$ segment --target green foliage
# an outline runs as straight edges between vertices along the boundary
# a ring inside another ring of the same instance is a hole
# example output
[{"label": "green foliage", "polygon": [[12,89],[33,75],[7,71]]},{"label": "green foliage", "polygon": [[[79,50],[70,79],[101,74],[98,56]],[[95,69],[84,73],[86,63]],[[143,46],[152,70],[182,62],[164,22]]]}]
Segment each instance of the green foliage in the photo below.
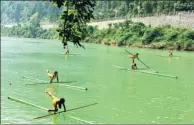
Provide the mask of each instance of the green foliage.
[{"label": "green foliage", "polygon": [[[177,46],[177,49],[181,49],[190,50],[188,49],[194,46],[194,31],[192,30],[181,28],[174,28],[170,26],[153,27],[147,26],[146,26],[142,23],[136,23],[129,20],[127,21],[122,23],[116,24],[112,24],[115,26],[114,27],[106,29],[101,30],[94,28],[93,27],[94,31],[90,33],[85,40],[87,41],[85,42],[100,43],[104,42],[107,44],[115,43],[115,41],[118,46],[128,45],[126,46],[135,45],[142,45],[140,46],[146,45],[150,45],[155,47],[153,48],[164,48],[170,46]],[[92,30],[91,26],[90,27]]]},{"label": "green foliage", "polygon": [[45,30],[40,27],[40,25],[33,24],[32,22],[29,22],[29,24],[24,24],[26,25],[22,24],[23,25],[19,24],[17,26],[9,27],[11,28],[5,27],[1,27],[1,35],[4,36],[14,36],[19,37],[30,38],[34,38],[51,39],[56,39],[58,38],[57,34],[58,36],[56,29],[53,29]]},{"label": "green foliage", "polygon": [[[125,0],[121,1],[117,0],[113,1],[96,1],[96,5],[94,10],[91,9],[93,8],[87,7],[85,8],[80,6],[85,6],[84,4],[91,0],[85,0],[82,4],[76,4],[74,3],[79,3],[79,0],[68,0],[72,3],[70,6],[74,4],[78,7],[74,8],[77,9],[79,14],[80,12],[86,14],[83,14],[89,17],[85,11],[86,10],[90,11],[89,13],[95,12],[94,13],[94,15],[95,19],[99,19],[110,18],[125,16],[135,16],[139,14],[142,15],[158,13],[162,13],[166,14],[170,12],[177,11],[183,11],[194,10],[194,2],[191,0],[175,0],[177,1],[171,0],[146,0],[142,1],[138,0]],[[1,4],[2,23],[19,22],[23,22],[28,21],[31,16],[38,12],[39,14],[40,21],[57,22],[60,16],[66,8],[65,0],[50,0],[53,2],[52,3],[48,1],[2,1]],[[89,3],[89,6],[93,5]]]},{"label": "green foliage", "polygon": [[169,31],[167,35],[166,33],[166,40],[169,41],[173,41],[177,40],[179,34],[177,33],[179,32],[174,31],[170,31],[170,33]]},{"label": "green foliage", "polygon": [[55,6],[54,6],[48,1],[1,1],[1,7],[2,23],[8,23],[17,22],[17,23],[21,22],[25,22],[27,21],[36,14],[38,13],[38,16],[39,20],[52,22],[56,22],[58,19],[62,11],[62,8],[60,8],[60,9]]},{"label": "green foliage", "polygon": [[194,31],[187,31],[183,33],[183,38],[194,40]]},{"label": "green foliage", "polygon": [[121,1],[117,0],[119,1],[97,1],[96,7],[95,8],[94,15],[95,19],[111,18],[124,16],[128,15],[129,16],[135,16],[139,14],[142,15],[152,14],[157,13],[162,13],[166,14],[170,12],[177,11],[183,11],[194,10],[194,2],[191,0],[184,1],[180,0],[157,0],[125,0]]},{"label": "green foliage", "polygon": [[160,41],[162,36],[163,36],[162,28],[152,28],[154,29],[150,28],[146,28],[148,29],[146,30],[144,35],[143,38],[142,43],[145,45],[150,44],[152,42],[156,42]]},{"label": "green foliage", "polygon": [[140,22],[136,23],[133,23],[129,29],[130,31],[134,33],[138,36],[140,36],[140,37],[144,35],[144,31],[146,27],[143,23],[138,23]]},{"label": "green foliage", "polygon": [[[142,44],[147,45],[160,43],[170,45],[177,45],[177,48],[188,48],[193,45],[194,37],[194,31],[186,29],[178,28],[174,28],[169,26],[157,27],[155,28],[146,26],[142,23],[134,23],[130,20],[122,23],[109,24],[109,29],[100,30],[95,27],[89,26],[88,28],[85,23],[89,22],[93,17],[96,19],[112,18],[122,16],[130,16],[151,14],[158,13],[162,13],[166,14],[170,12],[177,11],[181,11],[194,10],[194,2],[191,0],[180,0],[174,1],[158,0],[160,1],[152,0],[146,0],[142,1],[138,0],[110,1],[105,1],[85,0],[49,0],[53,2],[52,3],[48,1],[1,1],[1,14],[2,23],[20,22],[22,24],[11,28],[7,28],[3,27],[1,31],[2,35],[13,36],[23,36],[23,37],[51,39],[61,37],[59,38],[63,38],[63,46],[67,45],[67,41],[71,41],[77,45],[82,46],[80,43],[83,39],[87,42],[91,42],[98,43],[104,42],[108,43],[115,42],[119,45],[123,45]],[[60,17],[60,25],[58,29],[43,30],[40,26],[40,22],[59,22],[58,20]]]},{"label": "green foliage", "polygon": [[87,32],[86,23],[90,21],[91,18],[95,18],[93,16],[94,7],[96,2],[93,0],[63,0],[59,1],[55,0],[50,0],[52,1],[58,5],[58,7],[64,6],[65,8],[61,17],[61,22],[60,26],[57,31],[59,32],[59,36],[63,38],[62,42],[64,46],[64,49],[67,44],[67,41],[70,41],[74,43],[74,44],[84,48],[81,44],[80,45],[81,40],[85,39]]},{"label": "green foliage", "polygon": [[96,27],[91,26],[87,26],[87,32],[88,34],[92,34],[94,32],[95,28]]}]

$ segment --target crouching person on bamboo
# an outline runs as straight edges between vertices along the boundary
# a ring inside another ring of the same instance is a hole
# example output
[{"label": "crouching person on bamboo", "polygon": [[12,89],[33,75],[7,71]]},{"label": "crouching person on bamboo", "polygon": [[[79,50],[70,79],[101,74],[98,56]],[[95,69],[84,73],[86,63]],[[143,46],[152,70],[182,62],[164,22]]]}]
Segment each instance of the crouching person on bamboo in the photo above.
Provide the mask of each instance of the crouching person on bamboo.
[{"label": "crouching person on bamboo", "polygon": [[48,112],[52,112],[53,111],[55,113],[59,112],[58,111],[58,107],[60,110],[63,105],[64,111],[65,112],[66,112],[65,99],[63,98],[58,98],[53,95],[50,93],[46,91],[44,92],[46,93],[52,98],[52,102],[54,109],[49,109]]}]

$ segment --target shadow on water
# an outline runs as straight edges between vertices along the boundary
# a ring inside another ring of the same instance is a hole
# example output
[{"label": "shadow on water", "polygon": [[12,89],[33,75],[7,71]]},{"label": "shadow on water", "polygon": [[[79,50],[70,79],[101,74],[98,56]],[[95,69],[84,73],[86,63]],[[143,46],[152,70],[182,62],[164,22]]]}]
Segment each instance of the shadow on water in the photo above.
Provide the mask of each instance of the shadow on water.
[{"label": "shadow on water", "polygon": [[[65,112],[67,112],[76,110],[88,107],[94,105],[99,104],[97,103],[93,103],[88,105],[78,107],[76,108],[70,109]],[[38,119],[50,116],[55,115],[57,114],[55,113],[51,113],[53,114],[50,114],[38,117],[37,117],[33,119]],[[59,114],[64,112],[66,111],[61,111],[59,112],[57,113]]]},{"label": "shadow on water", "polygon": [[135,93],[136,92],[135,83],[134,76],[132,72],[129,76],[129,80],[130,78],[129,82],[130,80],[129,85],[129,86],[133,93],[134,92]]}]

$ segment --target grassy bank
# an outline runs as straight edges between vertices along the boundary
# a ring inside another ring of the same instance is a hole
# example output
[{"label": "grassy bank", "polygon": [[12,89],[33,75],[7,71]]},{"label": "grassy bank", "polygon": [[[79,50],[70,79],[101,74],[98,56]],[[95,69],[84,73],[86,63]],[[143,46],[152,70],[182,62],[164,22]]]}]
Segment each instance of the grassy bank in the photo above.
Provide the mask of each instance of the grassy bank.
[{"label": "grassy bank", "polygon": [[103,29],[101,30],[96,27],[89,26],[88,29],[90,35],[85,39],[85,42],[90,43],[99,43],[107,45],[118,46],[129,46],[143,48],[164,49],[172,49],[181,50],[194,51],[194,31],[190,29],[181,28],[177,28],[169,26],[165,26],[157,27],[146,26],[142,23],[136,23],[129,20],[126,21],[122,23],[118,23],[110,24],[108,29]]}]

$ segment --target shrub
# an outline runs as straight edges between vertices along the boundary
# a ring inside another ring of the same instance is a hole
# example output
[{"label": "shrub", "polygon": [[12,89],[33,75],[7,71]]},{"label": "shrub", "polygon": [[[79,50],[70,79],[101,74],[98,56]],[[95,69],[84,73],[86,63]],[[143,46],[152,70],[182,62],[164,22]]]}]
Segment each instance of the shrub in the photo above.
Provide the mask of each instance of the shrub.
[{"label": "shrub", "polygon": [[153,29],[148,29],[145,33],[143,37],[142,43],[145,45],[149,44],[153,41],[154,41],[157,42],[155,41],[162,39],[158,37],[162,37],[163,33],[161,28],[155,28]]},{"label": "shrub", "polygon": [[183,36],[184,38],[194,40],[194,31],[188,31],[184,32]]},{"label": "shrub", "polygon": [[168,32],[165,37],[166,37],[167,42],[168,41],[172,41],[177,39],[178,37],[178,32],[174,31],[175,32],[172,31],[170,32]]}]

